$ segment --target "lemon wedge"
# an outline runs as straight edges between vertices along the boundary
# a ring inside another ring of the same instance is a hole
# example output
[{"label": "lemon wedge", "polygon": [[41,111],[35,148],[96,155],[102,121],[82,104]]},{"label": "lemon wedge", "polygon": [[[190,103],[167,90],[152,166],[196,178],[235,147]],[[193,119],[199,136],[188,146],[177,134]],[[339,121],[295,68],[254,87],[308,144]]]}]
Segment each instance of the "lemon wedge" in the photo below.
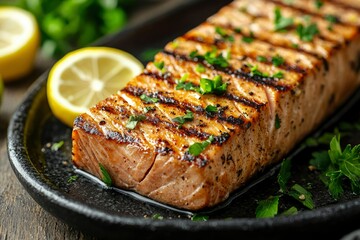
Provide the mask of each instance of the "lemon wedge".
[{"label": "lemon wedge", "polygon": [[106,47],[86,47],[68,53],[62,58],[54,64],[49,73],[47,85],[47,95],[50,108],[55,116],[61,121],[68,126],[73,126],[74,119],[80,114],[85,112],[99,101],[122,89],[126,84],[130,80],[142,72],[144,65],[132,55],[124,51],[118,49]]},{"label": "lemon wedge", "polygon": [[29,74],[33,68],[37,52],[40,42],[40,35],[38,26],[35,17],[29,12],[18,7],[2,6],[0,9],[0,75],[2,75],[3,81],[9,81],[14,80]]}]

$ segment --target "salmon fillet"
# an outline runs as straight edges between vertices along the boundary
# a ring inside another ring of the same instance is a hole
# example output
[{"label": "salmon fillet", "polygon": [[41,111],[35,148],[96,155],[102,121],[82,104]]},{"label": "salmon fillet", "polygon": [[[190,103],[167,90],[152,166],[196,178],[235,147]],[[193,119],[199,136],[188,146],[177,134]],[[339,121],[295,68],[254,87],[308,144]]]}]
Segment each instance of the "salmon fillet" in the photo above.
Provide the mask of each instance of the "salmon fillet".
[{"label": "salmon fillet", "polygon": [[99,163],[104,167],[111,177],[114,186],[135,191],[154,200],[182,209],[197,210],[208,208],[225,201],[231,193],[242,187],[253,177],[267,167],[280,161],[303,139],[317,127],[355,92],[360,83],[360,40],[359,36],[360,16],[359,2],[347,0],[324,1],[322,5],[316,5],[313,0],[294,0],[287,4],[280,0],[236,0],[222,8],[200,25],[168,43],[145,68],[143,72],[128,83],[125,88],[103,100],[75,119],[72,135],[73,146],[72,159],[75,166],[101,179],[102,175]]}]

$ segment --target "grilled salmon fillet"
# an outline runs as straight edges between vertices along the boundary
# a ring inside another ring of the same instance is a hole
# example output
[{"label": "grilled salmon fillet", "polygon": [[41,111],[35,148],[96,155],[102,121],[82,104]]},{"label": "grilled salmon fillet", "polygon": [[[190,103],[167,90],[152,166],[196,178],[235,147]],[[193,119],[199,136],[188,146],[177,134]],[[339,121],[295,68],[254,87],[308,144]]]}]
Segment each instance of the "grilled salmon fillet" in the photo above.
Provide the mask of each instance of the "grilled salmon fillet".
[{"label": "grilled salmon fillet", "polygon": [[226,200],[232,192],[242,187],[253,177],[267,167],[280,161],[305,137],[315,129],[351,95],[360,83],[360,40],[359,36],[360,16],[360,5],[358,1],[344,0],[322,1],[304,0],[293,0],[288,4],[281,0],[236,0],[222,8],[203,23],[167,44],[146,67],[143,72],[128,83],[125,88],[103,100],[75,119],[72,135],[73,146],[72,159],[75,166],[102,179],[101,164],[110,175],[114,186],[135,191],[154,200],[182,209],[197,210],[208,208]]}]

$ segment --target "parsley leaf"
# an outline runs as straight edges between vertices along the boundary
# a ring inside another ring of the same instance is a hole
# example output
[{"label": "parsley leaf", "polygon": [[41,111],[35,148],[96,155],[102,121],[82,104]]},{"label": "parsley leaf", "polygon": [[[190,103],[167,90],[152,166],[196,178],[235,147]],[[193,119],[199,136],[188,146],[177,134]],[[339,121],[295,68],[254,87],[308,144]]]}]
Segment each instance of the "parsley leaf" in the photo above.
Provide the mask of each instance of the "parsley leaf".
[{"label": "parsley leaf", "polygon": [[315,0],[314,3],[315,7],[318,9],[319,9],[323,6],[324,2],[321,0]]},{"label": "parsley leaf", "polygon": [[256,218],[262,218],[273,217],[277,215],[278,211],[279,199],[281,197],[277,196],[270,196],[270,197],[264,200],[259,201],[258,205],[256,209]]},{"label": "parsley leaf", "polygon": [[196,72],[200,73],[204,73],[206,71],[205,67],[201,64],[198,64],[195,69]]},{"label": "parsley leaf", "polygon": [[206,215],[202,215],[196,214],[192,216],[191,219],[193,221],[207,221],[209,218],[210,217]]},{"label": "parsley leaf", "polygon": [[296,31],[300,39],[303,41],[309,42],[312,41],[315,36],[320,33],[316,23],[311,23],[307,26],[305,26],[302,24],[297,25]]},{"label": "parsley leaf", "polygon": [[315,207],[314,203],[312,199],[312,194],[304,188],[298,184],[294,184],[288,193],[288,195],[293,197],[293,198],[297,200],[301,203],[306,207],[310,209],[312,209]]},{"label": "parsley leaf", "polygon": [[227,88],[227,83],[223,83],[222,81],[222,77],[219,75],[217,75],[213,80],[205,78],[201,78],[200,81],[200,87],[199,92],[202,94],[213,93],[219,95],[225,92]]},{"label": "parsley leaf", "polygon": [[205,60],[208,64],[218,67],[222,68],[226,68],[230,65],[225,57],[220,53],[218,53],[216,48],[215,48],[211,51],[209,51],[204,54],[205,55],[198,54],[198,51],[196,50],[190,53],[190,58],[193,59]]},{"label": "parsley leaf", "polygon": [[156,67],[157,68],[161,71],[163,72],[165,69],[165,65],[164,61],[160,61],[162,62],[154,62],[154,64]]},{"label": "parsley leaf", "polygon": [[99,164],[100,170],[102,174],[102,180],[107,186],[111,186],[112,184],[112,180],[110,175],[105,168],[100,162]]},{"label": "parsley leaf", "polygon": [[281,10],[279,7],[276,7],[274,11],[275,16],[274,23],[274,30],[277,31],[284,31],[288,28],[293,25],[294,21],[292,18],[287,18],[282,15]]},{"label": "parsley leaf", "polygon": [[129,118],[129,119],[126,125],[126,128],[130,129],[134,129],[136,127],[137,123],[146,119],[146,116],[142,115],[131,115]]},{"label": "parsley leaf", "polygon": [[222,28],[217,26],[216,28],[215,26],[215,32],[220,35],[223,39],[230,42],[234,42],[234,37],[231,35],[227,34],[225,30]]},{"label": "parsley leaf", "polygon": [[180,125],[177,127],[181,128],[184,123],[185,125],[185,122],[188,122],[193,120],[194,119],[193,112],[189,111],[191,110],[186,110],[186,114],[183,116],[176,117],[172,119],[172,121],[177,123]]},{"label": "parsley leaf", "polygon": [[279,55],[275,55],[277,56],[272,57],[272,61],[273,65],[277,67],[283,64],[284,64],[285,61],[284,58]]},{"label": "parsley leaf", "polygon": [[285,76],[284,75],[282,71],[279,71],[275,73],[272,75],[272,78],[276,78],[281,79]]},{"label": "parsley leaf", "polygon": [[216,106],[212,105],[208,105],[205,109],[205,111],[209,113],[213,113],[218,111],[218,108]]},{"label": "parsley leaf", "polygon": [[213,135],[212,137],[211,135],[208,139],[203,142],[199,142],[192,144],[189,148],[189,153],[195,157],[199,155],[211,144],[214,139]]},{"label": "parsley leaf", "polygon": [[283,192],[287,192],[287,183],[291,176],[291,163],[290,159],[285,159],[281,164],[281,165],[277,179],[278,183],[280,187],[280,191]]},{"label": "parsley leaf", "polygon": [[140,97],[140,99],[146,103],[156,103],[160,100],[157,98],[153,98],[148,96],[144,94],[143,93]]},{"label": "parsley leaf", "polygon": [[56,143],[54,143],[52,144],[51,149],[53,151],[57,151],[64,145],[64,141],[60,141]]}]

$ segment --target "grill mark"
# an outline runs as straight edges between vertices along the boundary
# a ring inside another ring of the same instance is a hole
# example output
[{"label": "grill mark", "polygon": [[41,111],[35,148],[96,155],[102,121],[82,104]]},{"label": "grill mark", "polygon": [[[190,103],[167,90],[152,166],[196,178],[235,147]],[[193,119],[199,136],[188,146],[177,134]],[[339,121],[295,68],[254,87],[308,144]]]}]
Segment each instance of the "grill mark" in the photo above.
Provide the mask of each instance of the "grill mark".
[{"label": "grill mark", "polygon": [[[312,12],[306,9],[300,8],[294,5],[288,5],[285,3],[281,1],[277,0],[267,0],[274,3],[280,6],[290,8],[300,12],[306,15],[310,15],[318,17],[324,19],[324,16],[319,12]],[[332,2],[327,2],[327,4],[337,5],[345,9],[349,9],[353,10],[358,11],[360,12],[360,8],[355,8],[348,5],[346,5],[343,3],[338,2],[335,0],[330,1]],[[357,27],[357,25],[349,23],[347,23],[338,18],[336,24],[339,24],[345,26]]]},{"label": "grill mark", "polygon": [[[313,52],[308,51],[303,49],[296,48],[286,45],[279,44],[271,42],[267,39],[263,38],[259,38],[259,36],[253,35],[252,38],[258,41],[265,43],[274,47],[280,47],[288,50],[305,54],[305,55],[309,55],[315,58],[320,59],[321,59],[322,56],[320,56],[317,54]],[[241,36],[248,36],[241,33],[235,31],[235,29],[232,25],[228,24],[229,25],[221,24],[216,25],[225,29],[233,31],[234,34],[237,34]],[[203,24],[208,24],[214,26],[216,26],[212,23],[210,22],[206,22]],[[185,35],[181,36],[186,39],[187,35],[185,34]],[[200,41],[201,39],[200,40],[196,40],[196,41]]]},{"label": "grill mark", "polygon": [[[175,106],[185,111],[190,109],[200,115],[205,116],[212,119],[217,119],[223,122],[229,123],[234,126],[244,126],[246,121],[242,118],[236,118],[232,116],[226,116],[223,111],[220,110],[216,113],[208,113],[203,107],[194,105],[188,102],[184,101],[180,102],[175,99],[162,95],[165,93],[161,92],[151,93],[147,92],[146,94],[151,97],[158,98],[160,103]],[[140,88],[131,86],[132,87],[127,87],[122,90],[130,94],[138,97],[146,91]],[[239,100],[240,97],[229,94],[229,95],[234,101],[241,101],[241,99]],[[159,123],[160,119],[154,119],[150,121],[152,121],[155,125]],[[170,127],[176,127],[179,125],[173,124],[175,125]],[[257,109],[259,108],[254,108]]]},{"label": "grill mark", "polygon": [[[214,39],[214,41],[213,42],[207,41],[203,38],[194,36],[185,35],[182,37],[188,41],[191,41],[203,44],[210,46],[214,45],[218,48],[222,48],[222,46],[224,42],[224,40],[220,39]],[[303,68],[298,65],[291,65],[285,62],[281,65],[276,68],[279,68],[288,71],[295,72],[301,74],[306,74],[307,70]],[[267,59],[267,60],[263,62],[259,62],[257,58],[258,56],[251,55],[247,54],[245,54],[242,56],[244,59],[249,58],[259,63],[270,65],[273,65],[273,63]],[[238,33],[233,32],[237,35]]]},{"label": "grill mark", "polygon": [[[185,55],[180,54],[166,50],[163,51],[164,54],[172,56],[178,59],[197,63],[201,63],[206,66],[209,67],[214,70],[220,71],[228,75],[238,78],[246,80],[250,82],[256,83],[258,85],[265,85],[273,88],[277,90],[278,91],[287,91],[291,89],[291,86],[287,85],[278,85],[275,80],[275,78],[270,77],[266,77],[255,75],[253,75],[249,72],[244,72],[240,70],[236,70],[231,67],[223,68],[210,65],[204,60],[196,58],[192,59],[189,57]],[[236,99],[235,97],[234,100]]]},{"label": "grill mark", "polygon": [[[316,36],[318,37],[324,41],[326,41],[337,45],[337,44],[341,43],[335,40],[331,39],[330,39],[325,36],[321,34],[321,32]],[[270,20],[272,20],[267,17],[269,16],[259,14],[259,15],[254,16],[249,14],[248,12],[244,12],[244,14],[246,14],[251,17],[256,18],[262,18]],[[279,4],[277,5],[282,5],[284,7],[290,8],[294,10],[298,10],[294,7],[292,7],[288,5],[284,4]],[[308,12],[308,15],[311,15],[315,17],[317,16],[315,15],[310,12]],[[230,6],[231,8],[235,8],[235,6]],[[306,9],[305,12],[307,12]],[[323,19],[323,17],[320,18]]]},{"label": "grill mark", "polygon": [[[240,97],[231,93],[225,92],[227,93],[225,93],[221,95],[217,95],[218,98],[224,98],[238,102],[243,104],[249,107],[251,107],[257,110],[259,110],[262,106],[266,105],[263,103],[259,103],[253,100],[248,99],[243,97]],[[163,78],[159,75],[153,72],[148,71],[141,74],[141,75],[153,77],[157,79],[158,80],[163,80]],[[135,96],[139,96],[144,93],[145,90],[141,89],[143,90],[135,90],[135,92],[139,92]],[[201,106],[196,106],[189,104],[190,105],[186,105],[189,108],[197,109]],[[175,80],[171,79],[173,80],[167,82],[171,85],[175,85],[176,84]],[[186,103],[182,102],[183,103],[177,102],[173,104],[185,105]],[[151,96],[155,97],[157,96],[154,92]],[[205,111],[204,109],[202,110],[195,110],[198,112]],[[128,91],[127,87],[123,90]],[[135,88],[132,86],[130,86],[130,88]],[[177,55],[175,57],[179,56],[181,55]],[[191,61],[193,60],[188,60]],[[169,103],[171,102],[170,100]]]},{"label": "grill mark", "polygon": [[358,7],[348,5],[345,3],[341,2],[337,0],[332,0],[331,3],[334,4],[335,4],[345,9],[347,9],[355,11],[360,12],[360,8]]},{"label": "grill mark", "polygon": [[[180,134],[181,136],[194,137],[203,141],[207,140],[207,139],[212,135],[205,132],[200,131],[194,128],[187,128],[183,127],[179,128],[177,124],[172,122],[165,122],[163,121],[155,115],[153,116],[147,116],[146,121],[151,124],[155,126],[158,126],[158,124],[163,124],[166,129],[176,134]],[[220,135],[214,136],[214,139],[212,143],[220,146],[226,142],[230,137],[230,133],[223,133]]]}]

